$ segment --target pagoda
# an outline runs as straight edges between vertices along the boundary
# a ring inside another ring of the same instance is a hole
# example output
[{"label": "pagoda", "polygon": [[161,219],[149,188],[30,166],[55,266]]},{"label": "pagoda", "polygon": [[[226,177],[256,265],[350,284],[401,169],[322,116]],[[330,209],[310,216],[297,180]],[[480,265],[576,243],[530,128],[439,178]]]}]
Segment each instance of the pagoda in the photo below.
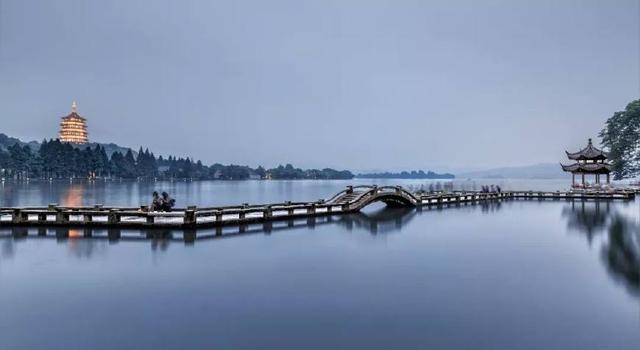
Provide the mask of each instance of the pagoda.
[{"label": "pagoda", "polygon": [[63,142],[78,144],[84,144],[88,143],[88,134],[87,130],[86,119],[80,116],[77,112],[77,105],[75,101],[72,102],[72,110],[70,114],[62,118],[60,125],[59,139]]},{"label": "pagoda", "polygon": [[561,164],[563,171],[572,173],[572,185],[576,187],[576,174],[581,175],[581,181],[583,187],[585,184],[585,175],[594,175],[596,184],[600,184],[600,175],[606,175],[606,183],[609,184],[610,180],[611,165],[608,161],[608,153],[601,150],[593,146],[591,139],[588,139],[588,146],[577,152],[573,153],[565,151],[568,158],[575,161],[575,163],[568,165]]}]

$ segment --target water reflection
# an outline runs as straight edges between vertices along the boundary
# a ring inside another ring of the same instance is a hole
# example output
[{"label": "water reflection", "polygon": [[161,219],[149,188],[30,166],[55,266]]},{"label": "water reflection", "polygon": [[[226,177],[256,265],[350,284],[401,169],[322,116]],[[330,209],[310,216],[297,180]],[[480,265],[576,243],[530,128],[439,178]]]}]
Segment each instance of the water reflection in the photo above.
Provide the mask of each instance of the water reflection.
[{"label": "water reflection", "polygon": [[[435,210],[454,210],[464,208],[475,210],[480,210],[483,214],[496,212],[502,208],[500,200],[475,204],[453,204],[430,208],[394,208],[384,207],[380,209],[343,215],[323,216],[270,222],[255,224],[225,226],[216,228],[187,230],[166,228],[132,229],[111,228],[43,227],[32,228],[22,227],[0,228],[0,240],[2,244],[0,259],[10,259],[16,254],[16,244],[25,239],[56,239],[58,243],[67,246],[71,255],[80,258],[91,258],[94,254],[103,252],[109,244],[116,244],[121,241],[130,242],[135,241],[148,243],[154,252],[165,252],[172,242],[182,241],[184,245],[191,245],[198,241],[216,239],[223,239],[247,235],[263,234],[270,235],[277,232],[303,228],[314,228],[318,226],[339,226],[348,232],[361,231],[369,233],[372,237],[398,232],[417,216],[425,212]],[[69,195],[70,200],[76,197]]]},{"label": "water reflection", "polygon": [[69,207],[77,207],[82,206],[83,202],[83,193],[84,185],[80,184],[73,184],[65,191],[61,202],[62,206]]},{"label": "water reflection", "polygon": [[570,230],[579,232],[585,235],[590,246],[594,237],[605,232],[609,223],[612,214],[611,209],[611,205],[609,201],[603,202],[590,202],[582,201],[578,202],[574,201],[562,209],[562,214],[568,221],[567,225]]},{"label": "water reflection", "polygon": [[640,297],[640,227],[635,219],[621,212],[608,202],[574,202],[566,206],[563,210],[563,215],[567,220],[568,228],[583,234],[591,245],[595,237],[604,234],[601,249],[602,260],[611,278],[624,286],[629,293],[636,298]]},{"label": "water reflection", "polygon": [[79,258],[90,258],[93,254],[104,251],[107,245],[123,241],[134,241],[147,242],[154,252],[163,252],[167,250],[171,242],[182,241],[189,246],[197,240],[205,240],[225,238],[254,234],[271,234],[275,232],[296,229],[303,227],[312,228],[323,225],[338,225],[349,231],[362,230],[374,235],[385,234],[398,231],[421,211],[409,208],[385,208],[380,210],[367,213],[357,213],[340,216],[330,216],[271,222],[262,224],[219,227],[210,229],[184,230],[161,228],[135,230],[114,228],[109,229],[99,228],[81,228],[45,227],[36,228],[16,227],[0,229],[0,239],[2,243],[1,257],[5,259],[14,257],[16,250],[16,244],[25,239],[56,239],[58,243],[67,245],[71,254]]},{"label": "water reflection", "polygon": [[602,257],[608,271],[614,280],[624,285],[627,291],[632,295],[636,297],[640,297],[640,230],[637,224],[633,221],[624,216],[617,214],[611,220],[608,230],[608,242],[603,245],[602,250]]},{"label": "water reflection", "polygon": [[548,181],[503,179],[499,180],[476,180],[464,179],[449,181],[432,180],[368,179],[309,181],[198,181],[191,182],[179,181],[139,181],[99,180],[91,181],[75,179],[71,181],[42,181],[20,182],[10,181],[0,184],[0,206],[44,206],[51,203],[72,204],[91,206],[98,204],[131,207],[148,204],[151,193],[155,190],[168,192],[178,200],[177,206],[195,205],[200,206],[233,205],[244,202],[251,203],[270,203],[288,201],[306,201],[329,197],[342,190],[348,185],[400,185],[415,190],[478,190],[484,185],[499,185],[505,190],[565,190],[568,183],[564,180]]}]

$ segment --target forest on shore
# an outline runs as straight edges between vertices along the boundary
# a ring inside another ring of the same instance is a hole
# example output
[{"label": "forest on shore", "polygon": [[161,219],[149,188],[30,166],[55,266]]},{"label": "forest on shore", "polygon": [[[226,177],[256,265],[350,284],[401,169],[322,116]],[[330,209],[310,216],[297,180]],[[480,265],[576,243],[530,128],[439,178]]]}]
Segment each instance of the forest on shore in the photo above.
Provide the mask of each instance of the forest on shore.
[{"label": "forest on shore", "polygon": [[345,170],[340,171],[328,168],[322,169],[300,169],[288,164],[269,169],[259,166],[255,168],[239,165],[225,165],[219,164],[205,165],[199,160],[172,156],[166,157],[157,157],[147,149],[140,148],[137,152],[124,148],[107,149],[104,145],[80,146],[61,142],[57,139],[45,140],[40,143],[33,142],[27,143],[0,134],[0,178],[11,179],[57,179],[82,178],[162,179],[226,180],[295,179],[352,179],[354,174]]}]

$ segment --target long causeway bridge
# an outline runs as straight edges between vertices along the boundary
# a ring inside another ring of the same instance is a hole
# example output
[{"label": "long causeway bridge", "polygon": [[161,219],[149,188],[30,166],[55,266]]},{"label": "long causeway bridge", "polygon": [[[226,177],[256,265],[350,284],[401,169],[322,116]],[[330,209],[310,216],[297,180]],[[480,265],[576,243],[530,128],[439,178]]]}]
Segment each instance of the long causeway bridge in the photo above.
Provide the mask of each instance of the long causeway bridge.
[{"label": "long causeway bridge", "polygon": [[486,193],[478,192],[460,192],[420,194],[411,192],[400,186],[348,186],[329,199],[312,202],[291,202],[257,205],[244,204],[239,206],[201,207],[191,206],[167,212],[150,211],[148,207],[144,206],[133,208],[95,206],[91,207],[66,207],[53,204],[43,207],[0,208],[0,226],[20,227],[39,226],[79,227],[134,228],[176,228],[191,229],[205,227],[221,227],[227,225],[242,225],[300,218],[354,213],[373,203],[382,202],[391,207],[438,207],[476,204],[489,201],[512,200],[518,199],[533,200],[633,200],[636,192],[621,190],[610,192],[549,192],[515,191]]}]

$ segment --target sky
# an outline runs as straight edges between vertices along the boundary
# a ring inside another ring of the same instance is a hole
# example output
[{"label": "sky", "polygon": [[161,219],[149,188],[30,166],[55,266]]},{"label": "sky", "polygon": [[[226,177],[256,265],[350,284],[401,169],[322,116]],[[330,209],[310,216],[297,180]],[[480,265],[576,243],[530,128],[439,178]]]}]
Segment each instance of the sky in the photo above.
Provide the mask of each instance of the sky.
[{"label": "sky", "polygon": [[588,137],[596,138],[607,118],[640,95],[640,0],[431,1],[427,0],[223,1],[74,1],[0,0],[0,132],[28,141],[56,137],[60,118],[70,112],[71,101],[77,100],[79,113],[87,118],[91,141],[112,142],[137,149],[143,145],[157,154],[187,156],[209,162],[273,166],[290,162],[299,167],[330,167],[354,170],[395,170],[408,169],[465,170],[564,161],[564,149],[574,151],[585,145]]}]

